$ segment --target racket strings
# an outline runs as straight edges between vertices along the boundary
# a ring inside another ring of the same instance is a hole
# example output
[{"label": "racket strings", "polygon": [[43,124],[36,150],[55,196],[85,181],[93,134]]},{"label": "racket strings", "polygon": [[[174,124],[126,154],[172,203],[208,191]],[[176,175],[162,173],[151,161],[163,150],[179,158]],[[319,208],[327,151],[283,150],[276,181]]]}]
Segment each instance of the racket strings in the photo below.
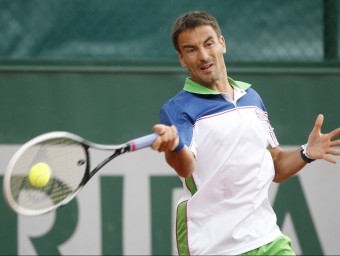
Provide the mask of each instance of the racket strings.
[{"label": "racket strings", "polygon": [[[12,168],[11,181],[10,179],[12,199],[18,205],[30,211],[35,210],[39,211],[45,209],[54,207],[60,204],[76,191],[79,187],[89,164],[88,161],[87,150],[81,143],[65,138],[58,138],[42,142],[32,146],[24,151]],[[30,182],[29,175],[31,168],[36,164],[41,162],[47,164],[51,170],[51,176],[46,185],[42,186],[36,186]]]}]

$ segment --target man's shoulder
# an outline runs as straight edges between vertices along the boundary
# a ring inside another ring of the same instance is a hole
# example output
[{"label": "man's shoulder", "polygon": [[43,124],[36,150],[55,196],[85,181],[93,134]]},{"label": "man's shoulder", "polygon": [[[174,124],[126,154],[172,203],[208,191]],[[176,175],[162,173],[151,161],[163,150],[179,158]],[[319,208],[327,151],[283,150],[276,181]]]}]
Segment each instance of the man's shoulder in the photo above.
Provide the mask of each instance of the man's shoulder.
[{"label": "man's shoulder", "polygon": [[175,95],[164,103],[163,107],[173,107],[177,105],[183,107],[183,103],[190,101],[194,96],[193,94],[188,92],[184,90],[181,90]]}]

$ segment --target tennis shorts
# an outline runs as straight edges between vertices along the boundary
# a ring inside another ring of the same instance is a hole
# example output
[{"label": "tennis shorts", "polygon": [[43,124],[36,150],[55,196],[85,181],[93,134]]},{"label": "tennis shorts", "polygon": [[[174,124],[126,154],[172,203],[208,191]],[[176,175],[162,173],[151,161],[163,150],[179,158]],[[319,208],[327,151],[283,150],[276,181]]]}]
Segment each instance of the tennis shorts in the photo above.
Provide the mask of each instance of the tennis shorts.
[{"label": "tennis shorts", "polygon": [[272,242],[258,248],[242,254],[241,255],[291,255],[296,255],[291,246],[292,243],[290,238],[286,236],[280,236]]}]

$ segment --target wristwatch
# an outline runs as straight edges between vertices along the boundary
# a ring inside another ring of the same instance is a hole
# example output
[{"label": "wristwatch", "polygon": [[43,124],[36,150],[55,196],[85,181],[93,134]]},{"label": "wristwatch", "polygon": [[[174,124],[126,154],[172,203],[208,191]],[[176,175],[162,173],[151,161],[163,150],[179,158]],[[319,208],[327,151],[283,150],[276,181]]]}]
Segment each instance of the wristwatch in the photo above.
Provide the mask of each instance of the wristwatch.
[{"label": "wristwatch", "polygon": [[307,156],[306,152],[307,144],[305,144],[301,146],[300,150],[300,154],[302,158],[306,163],[310,163],[316,160],[314,159],[312,159]]}]

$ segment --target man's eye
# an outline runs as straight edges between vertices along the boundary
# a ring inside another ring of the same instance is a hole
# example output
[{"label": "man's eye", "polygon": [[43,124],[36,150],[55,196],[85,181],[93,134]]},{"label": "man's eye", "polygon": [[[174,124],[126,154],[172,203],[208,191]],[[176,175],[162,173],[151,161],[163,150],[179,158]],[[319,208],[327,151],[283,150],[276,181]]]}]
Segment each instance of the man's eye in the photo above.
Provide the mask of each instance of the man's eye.
[{"label": "man's eye", "polygon": [[207,45],[205,46],[209,48],[213,46],[213,42],[209,42],[206,44]]}]

